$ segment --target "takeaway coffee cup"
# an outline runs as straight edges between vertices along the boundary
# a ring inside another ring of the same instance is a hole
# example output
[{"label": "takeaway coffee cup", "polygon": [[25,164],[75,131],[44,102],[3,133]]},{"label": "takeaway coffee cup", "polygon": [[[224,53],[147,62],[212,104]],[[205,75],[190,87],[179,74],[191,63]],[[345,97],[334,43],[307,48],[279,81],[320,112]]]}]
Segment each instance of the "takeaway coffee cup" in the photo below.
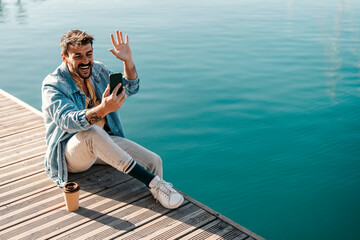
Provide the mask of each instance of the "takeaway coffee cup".
[{"label": "takeaway coffee cup", "polygon": [[73,182],[69,182],[65,184],[63,188],[64,196],[66,204],[67,210],[70,211],[76,211],[79,207],[79,195],[80,187],[77,183]]}]

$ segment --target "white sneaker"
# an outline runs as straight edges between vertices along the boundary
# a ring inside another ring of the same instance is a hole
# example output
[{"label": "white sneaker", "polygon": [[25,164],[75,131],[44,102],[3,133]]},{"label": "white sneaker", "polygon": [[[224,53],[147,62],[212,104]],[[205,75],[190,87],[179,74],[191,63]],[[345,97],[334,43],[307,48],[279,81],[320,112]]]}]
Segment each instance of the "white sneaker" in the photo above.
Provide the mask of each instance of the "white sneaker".
[{"label": "white sneaker", "polygon": [[166,182],[158,176],[157,176],[150,182],[149,187],[150,185],[150,190],[155,199],[157,199],[165,208],[172,209],[177,208],[183,203],[184,199],[184,197],[174,189],[171,183]]}]

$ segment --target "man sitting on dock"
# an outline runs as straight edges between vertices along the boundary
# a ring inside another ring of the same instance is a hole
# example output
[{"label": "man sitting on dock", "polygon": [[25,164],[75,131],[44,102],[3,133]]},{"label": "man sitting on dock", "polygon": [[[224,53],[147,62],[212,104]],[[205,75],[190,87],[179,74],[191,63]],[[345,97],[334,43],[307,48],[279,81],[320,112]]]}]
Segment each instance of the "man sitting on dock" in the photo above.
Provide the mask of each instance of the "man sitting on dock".
[{"label": "man sitting on dock", "polygon": [[[42,85],[42,108],[46,129],[46,136],[47,150],[45,158],[46,174],[61,187],[68,181],[68,172],[74,173],[85,171],[95,164],[108,164],[146,184],[155,198],[166,208],[178,208],[184,201],[183,196],[174,189],[170,183],[165,182],[162,178],[162,160],[158,155],[125,138],[118,111],[128,96],[135,94],[139,89],[139,80],[132,57],[128,36],[123,39],[122,32],[116,31],[116,41],[113,34],[110,35],[114,49],[109,50],[114,56],[123,62],[124,69],[123,86],[119,83],[110,95],[109,77],[110,71],[101,63],[93,60],[93,37],[85,32],[78,30],[71,30],[64,34],[61,40],[61,54],[63,62],[56,70],[45,78]],[[119,88],[124,88],[121,93],[117,95]]]}]

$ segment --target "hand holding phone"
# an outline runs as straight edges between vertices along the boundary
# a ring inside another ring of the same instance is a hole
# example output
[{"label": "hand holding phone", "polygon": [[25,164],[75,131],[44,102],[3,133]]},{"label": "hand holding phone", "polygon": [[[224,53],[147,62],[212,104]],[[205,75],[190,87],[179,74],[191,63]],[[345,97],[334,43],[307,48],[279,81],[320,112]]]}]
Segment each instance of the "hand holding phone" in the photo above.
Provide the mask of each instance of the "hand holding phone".
[{"label": "hand holding phone", "polygon": [[110,74],[110,93],[111,95],[116,86],[120,83],[121,85],[117,93],[118,96],[123,90],[123,83],[122,79],[123,81],[122,73],[114,73]]}]

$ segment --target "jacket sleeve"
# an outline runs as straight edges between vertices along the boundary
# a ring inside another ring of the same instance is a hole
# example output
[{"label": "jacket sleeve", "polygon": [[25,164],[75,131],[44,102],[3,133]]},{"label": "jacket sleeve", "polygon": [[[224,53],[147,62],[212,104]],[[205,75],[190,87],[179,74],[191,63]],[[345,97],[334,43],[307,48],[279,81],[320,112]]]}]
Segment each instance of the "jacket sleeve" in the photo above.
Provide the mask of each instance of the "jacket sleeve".
[{"label": "jacket sleeve", "polygon": [[126,79],[128,78],[123,77],[123,80],[126,92],[126,95],[129,96],[136,94],[139,90],[140,84],[140,80],[137,75],[136,79],[132,80]]},{"label": "jacket sleeve", "polygon": [[73,133],[88,129],[92,126],[87,120],[85,115],[86,111],[85,109],[81,109],[64,93],[60,89],[55,86],[50,84],[44,83],[42,87],[42,110],[44,117],[45,124],[49,124],[53,122],[61,129],[69,133]]}]

